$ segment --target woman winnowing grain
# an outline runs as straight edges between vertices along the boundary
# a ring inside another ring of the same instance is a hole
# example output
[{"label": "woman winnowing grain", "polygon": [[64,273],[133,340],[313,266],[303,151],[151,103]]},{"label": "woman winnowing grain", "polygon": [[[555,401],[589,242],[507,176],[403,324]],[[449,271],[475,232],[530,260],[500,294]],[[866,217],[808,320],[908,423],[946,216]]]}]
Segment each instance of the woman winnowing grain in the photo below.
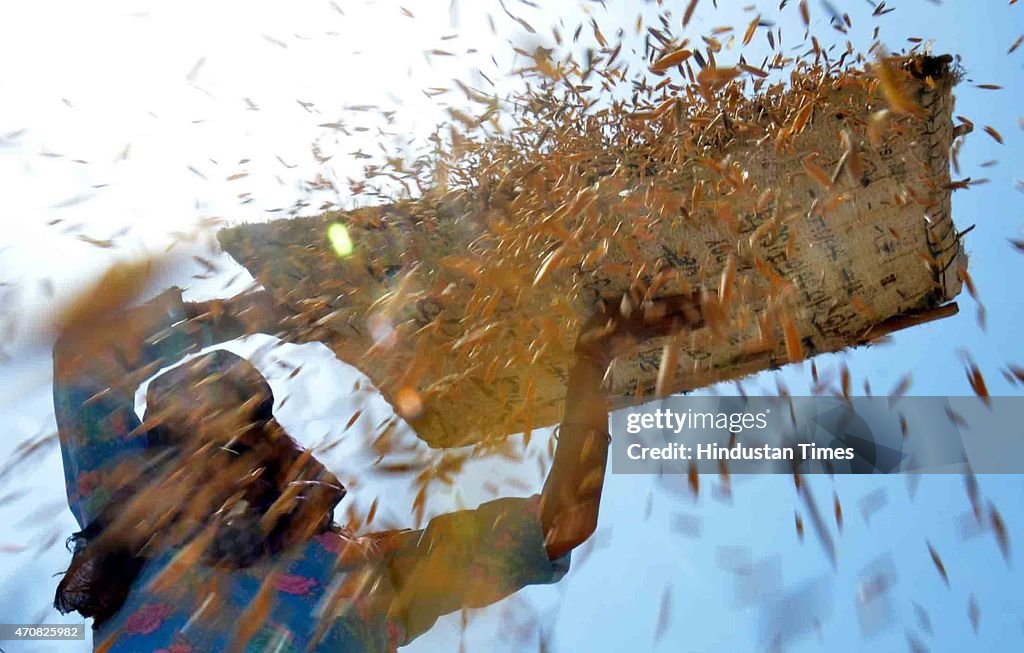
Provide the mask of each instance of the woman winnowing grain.
[{"label": "woman winnowing grain", "polygon": [[426,528],[355,536],[332,522],[333,509],[346,493],[339,480],[290,438],[272,414],[274,399],[269,385],[249,362],[222,349],[206,354],[157,376],[149,386],[144,423],[133,412],[136,388],[154,373],[207,346],[257,332],[274,333],[281,317],[264,291],[220,301],[188,304],[174,287],[149,302],[61,334],[54,348],[54,398],[69,504],[82,530],[71,537],[75,555],[55,594],[56,608],[93,618],[95,650],[176,653],[224,651],[391,651],[428,630],[441,615],[496,602],[527,585],[556,582],[567,570],[570,551],[587,540],[596,527],[608,449],[607,404],[600,384],[609,361],[642,339],[698,326],[697,305],[688,299],[667,300],[630,318],[598,316],[585,325],[575,351],[555,457],[541,494],[528,498],[503,498],[431,519]]}]

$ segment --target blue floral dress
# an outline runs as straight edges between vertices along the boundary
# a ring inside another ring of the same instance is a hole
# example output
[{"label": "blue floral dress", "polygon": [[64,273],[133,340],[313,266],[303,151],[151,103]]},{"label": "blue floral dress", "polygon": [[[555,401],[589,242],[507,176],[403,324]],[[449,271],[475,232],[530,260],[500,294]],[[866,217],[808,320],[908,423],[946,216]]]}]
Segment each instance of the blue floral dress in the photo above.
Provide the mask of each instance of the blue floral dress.
[{"label": "blue floral dress", "polygon": [[[397,531],[356,538],[329,531],[259,564],[243,569],[222,569],[189,562],[187,545],[146,563],[121,610],[94,632],[94,650],[115,653],[137,652],[186,653],[233,651],[283,653],[310,651],[369,653],[392,651],[431,628],[438,617],[464,608],[483,607],[530,585],[557,582],[568,569],[568,557],[552,562],[546,554],[538,512],[538,497],[524,499],[508,498],[487,502],[478,508],[437,516],[422,530]],[[210,334],[187,325],[180,290],[173,288],[147,303],[116,316],[85,334],[64,335],[55,346],[54,398],[69,506],[83,529],[109,503],[115,491],[147,464],[146,434],[133,408],[137,385],[160,369],[212,343]]]}]

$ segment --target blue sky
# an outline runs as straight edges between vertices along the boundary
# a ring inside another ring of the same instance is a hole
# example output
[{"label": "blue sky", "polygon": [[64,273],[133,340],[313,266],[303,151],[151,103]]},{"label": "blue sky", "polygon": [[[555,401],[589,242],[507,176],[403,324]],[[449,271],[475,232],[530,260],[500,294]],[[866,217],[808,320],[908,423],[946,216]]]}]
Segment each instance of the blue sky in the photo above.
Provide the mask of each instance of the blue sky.
[{"label": "blue sky", "polygon": [[[0,180],[6,197],[0,216],[0,279],[11,284],[0,320],[18,317],[18,331],[0,375],[1,422],[8,436],[0,444],[0,461],[22,440],[52,427],[45,326],[50,303],[65,298],[112,258],[163,247],[168,231],[187,229],[199,216],[251,217],[293,202],[313,164],[308,144],[323,134],[316,126],[343,104],[401,101],[399,120],[408,134],[423,134],[441,113],[415,89],[444,83],[462,64],[422,58],[452,26],[448,1],[407,3],[417,19],[403,18],[396,3],[343,3],[343,17],[326,2],[226,3],[213,9],[200,3],[112,3],[96,9],[65,1],[0,7],[0,94],[7,99],[0,114]],[[715,498],[709,478],[699,499],[690,498],[681,479],[609,476],[598,534],[559,586],[529,589],[473,618],[467,650],[523,650],[520,645],[501,641],[511,622],[535,622],[550,636],[554,651],[768,651],[761,623],[786,616],[799,632],[799,615],[817,614],[821,626],[793,636],[785,651],[908,651],[908,632],[933,651],[1024,649],[1021,561],[1005,564],[991,533],[963,534],[960,519],[970,509],[962,478],[955,476],[924,476],[912,493],[907,477],[815,477],[810,484],[838,546],[838,567],[834,570],[808,524],[802,544],[794,529],[794,509],[806,512],[788,477],[737,478],[731,504]],[[1006,53],[1024,29],[1024,7],[998,2],[889,1],[894,12],[873,20],[867,1],[832,2],[854,20],[849,38],[862,49],[877,24],[882,42],[897,50],[913,37],[932,40],[934,52],[960,54],[968,79],[957,89],[957,112],[979,125],[960,151],[961,175],[990,180],[953,196],[957,226],[978,225],[966,240],[972,274],[988,313],[988,331],[977,328],[974,301],[962,295],[960,316],[895,336],[891,344],[816,360],[824,375],[847,363],[859,388],[867,378],[876,392],[887,392],[907,370],[913,373],[912,395],[969,395],[959,351],[966,348],[984,371],[992,394],[1019,394],[998,372],[1007,362],[1024,363],[1016,328],[1024,319],[1018,286],[1022,260],[1006,240],[1022,237],[1022,136],[1019,101],[1024,75],[1024,49]],[[1,503],[0,621],[29,621],[43,610],[67,558],[54,534],[71,532],[57,454],[50,448],[34,467],[18,470],[16,480],[33,493]],[[281,419],[302,442],[313,443],[364,400],[347,394],[356,374],[317,348],[287,348],[273,355],[312,362],[316,373],[287,388],[294,396]],[[502,39],[525,39],[495,3],[461,1],[457,29],[484,60]],[[890,592],[892,623],[868,639],[861,632],[856,597],[866,566],[890,564],[897,576]],[[1020,503],[1024,486],[1021,476],[980,477],[982,496],[1000,508],[1014,545],[1024,540]],[[744,29],[752,16],[740,2],[700,0],[689,37],[720,24]],[[607,35],[631,26],[638,6],[653,16],[657,3],[585,2]],[[438,512],[483,500],[482,480],[497,473],[481,465],[430,507]],[[404,488],[370,479],[361,484],[356,502],[387,496],[382,513],[397,524],[407,518]],[[164,281],[189,286],[191,298],[217,295],[234,270],[200,282],[186,255]],[[570,30],[580,19],[575,2],[545,2],[542,11],[507,2],[538,28],[563,17]],[[803,32],[795,0],[780,13],[776,2],[758,3],[760,14],[783,27],[786,47],[796,47]],[[745,384],[773,394],[779,378],[797,395],[810,387],[807,364],[756,377]],[[412,652],[457,650],[459,619],[453,616],[408,648]],[[321,141],[338,153],[330,165],[339,179],[357,171],[348,153],[375,145],[358,132],[347,142]],[[822,3],[811,1],[813,31],[825,42],[843,43],[846,37],[828,28]],[[345,476],[359,477],[364,464],[355,442],[331,464]],[[857,507],[860,500],[882,489],[888,503],[866,521]],[[131,226],[113,251],[94,248],[74,236],[110,237]],[[829,517],[833,491],[842,499],[846,517],[841,535]],[[951,579],[947,588],[931,563],[926,541],[941,553]],[[655,642],[659,609],[666,591],[671,596],[669,625]],[[69,645],[2,645],[7,652],[73,650]],[[748,561],[758,570],[759,583],[722,567]],[[972,593],[981,611],[979,633],[973,633],[967,614]],[[536,470],[499,469],[538,488]],[[501,34],[491,38],[482,15],[493,12]],[[202,239],[177,247],[189,254],[207,252]],[[1006,139],[1002,146],[980,130],[992,124]],[[225,179],[245,164],[251,176],[236,183]],[[312,115],[294,100],[315,101],[324,114]],[[932,634],[925,632],[913,603],[928,613]],[[677,22],[686,2],[665,2]],[[388,406],[373,399],[372,415],[387,416]],[[55,301],[42,292],[41,279],[51,279]],[[238,193],[249,191],[256,201],[240,207]],[[977,90],[975,83],[999,84],[1002,91]],[[249,112],[243,97],[261,107]]]}]

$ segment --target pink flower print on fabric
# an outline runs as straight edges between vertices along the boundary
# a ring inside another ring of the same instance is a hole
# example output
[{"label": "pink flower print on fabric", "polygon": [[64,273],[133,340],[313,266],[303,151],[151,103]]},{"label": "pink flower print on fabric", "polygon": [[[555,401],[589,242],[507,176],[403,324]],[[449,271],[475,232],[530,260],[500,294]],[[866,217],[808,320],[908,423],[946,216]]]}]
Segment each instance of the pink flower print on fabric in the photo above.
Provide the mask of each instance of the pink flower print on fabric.
[{"label": "pink flower print on fabric", "polygon": [[126,634],[135,635],[148,635],[158,630],[165,620],[173,613],[173,609],[168,604],[147,604],[128,617],[125,623],[124,630]]},{"label": "pink flower print on fabric", "polygon": [[317,582],[313,579],[299,575],[291,574],[285,574],[278,577],[275,582],[275,588],[279,591],[289,594],[296,595],[308,595],[317,586]]}]

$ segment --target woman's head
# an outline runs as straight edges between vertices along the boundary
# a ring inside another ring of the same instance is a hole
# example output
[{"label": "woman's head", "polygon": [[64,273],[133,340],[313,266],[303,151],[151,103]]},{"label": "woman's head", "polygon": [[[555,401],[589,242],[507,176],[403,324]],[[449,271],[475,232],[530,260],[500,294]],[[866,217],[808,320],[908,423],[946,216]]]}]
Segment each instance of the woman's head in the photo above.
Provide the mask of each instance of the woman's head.
[{"label": "woman's head", "polygon": [[255,432],[273,419],[274,392],[258,370],[246,360],[226,350],[217,350],[194,359],[164,373],[152,381],[147,391],[146,424],[150,446],[160,447],[167,446],[184,449],[207,442],[225,445],[237,440],[253,441],[259,437]]},{"label": "woman's head", "polygon": [[339,480],[288,435],[271,414],[274,402],[273,390],[254,366],[228,351],[216,351],[196,358],[159,376],[149,385],[144,425],[154,464],[149,474],[124,487],[84,531],[73,536],[76,556],[58,589],[55,605],[63,611],[76,611],[101,621],[117,611],[146,558],[202,535],[207,541],[203,563],[242,568],[329,527],[334,508],[346,493]]},{"label": "woman's head", "polygon": [[238,515],[243,504],[246,513],[259,515],[261,526],[268,537],[290,540],[308,535],[307,531],[325,519],[329,522],[330,514],[346,492],[338,479],[293,440],[273,417],[274,394],[258,370],[243,358],[222,349],[202,356],[171,370],[154,380],[148,389],[146,419],[151,447],[171,450],[179,466],[192,470],[191,477],[202,475],[206,489],[194,510],[219,516]]}]

